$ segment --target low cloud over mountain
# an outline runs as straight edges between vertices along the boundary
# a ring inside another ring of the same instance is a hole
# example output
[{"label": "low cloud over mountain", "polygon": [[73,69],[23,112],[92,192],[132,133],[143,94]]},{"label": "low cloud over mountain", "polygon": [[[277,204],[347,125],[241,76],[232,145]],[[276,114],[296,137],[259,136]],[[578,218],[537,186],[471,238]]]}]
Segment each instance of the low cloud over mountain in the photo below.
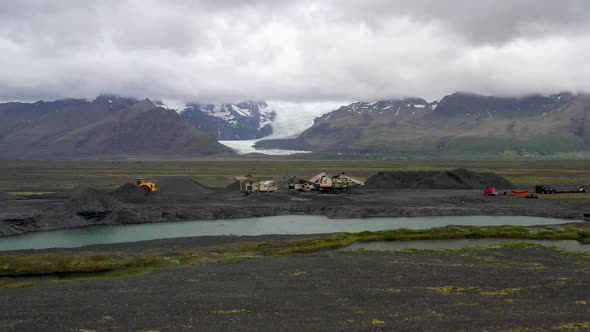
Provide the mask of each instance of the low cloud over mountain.
[{"label": "low cloud over mountain", "polygon": [[88,98],[109,91],[138,98],[170,99],[187,102],[197,100],[207,103],[236,102],[247,100],[324,101],[343,100],[377,100],[419,95],[432,101],[457,90],[504,96],[587,90],[590,85],[590,2],[582,0],[555,1],[549,0],[516,0],[500,5],[497,1],[437,0],[404,1],[400,0],[337,1],[333,0],[247,1],[227,0],[211,1],[109,0],[89,2],[69,0],[27,0],[0,2],[0,100],[53,100],[67,97]]}]

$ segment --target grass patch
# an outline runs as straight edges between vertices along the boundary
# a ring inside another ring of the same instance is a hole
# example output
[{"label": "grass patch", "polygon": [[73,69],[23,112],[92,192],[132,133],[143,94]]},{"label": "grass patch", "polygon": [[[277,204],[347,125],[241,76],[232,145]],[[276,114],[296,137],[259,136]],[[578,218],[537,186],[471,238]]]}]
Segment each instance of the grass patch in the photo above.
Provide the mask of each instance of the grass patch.
[{"label": "grass patch", "polygon": [[586,322],[574,323],[569,323],[556,326],[552,327],[552,330],[563,331],[586,331],[590,330],[590,321]]},{"label": "grass patch", "polygon": [[462,294],[469,290],[476,289],[473,287],[466,287],[468,288],[453,286],[444,286],[440,287],[426,287],[426,289],[433,291],[439,294],[447,295],[454,294]]},{"label": "grass patch", "polygon": [[251,311],[244,309],[230,309],[228,310],[216,310],[210,311],[210,313],[215,314],[224,315],[231,314],[235,314],[250,313]]},{"label": "grass patch", "polygon": [[526,291],[530,291],[532,289],[530,288],[526,289],[520,288],[506,288],[502,289],[490,290],[480,291],[479,293],[480,295],[493,296],[502,296],[521,293]]}]

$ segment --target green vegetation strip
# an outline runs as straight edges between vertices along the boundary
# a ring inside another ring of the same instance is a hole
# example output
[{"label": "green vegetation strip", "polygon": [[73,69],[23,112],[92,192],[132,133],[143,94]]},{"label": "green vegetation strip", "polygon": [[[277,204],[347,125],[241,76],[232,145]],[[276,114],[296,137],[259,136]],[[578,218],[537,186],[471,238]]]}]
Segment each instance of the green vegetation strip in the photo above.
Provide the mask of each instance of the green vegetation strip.
[{"label": "green vegetation strip", "polygon": [[18,281],[35,276],[68,274],[68,276],[87,277],[94,274],[117,276],[147,272],[157,268],[212,263],[234,262],[240,260],[335,249],[346,246],[358,241],[384,241],[423,239],[478,238],[546,239],[569,239],[584,242],[590,238],[590,229],[575,226],[527,227],[513,226],[492,226],[488,227],[472,227],[434,228],[426,230],[417,230],[403,229],[371,232],[367,231],[358,233],[343,233],[325,237],[308,238],[293,240],[254,242],[246,242],[214,247],[188,248],[174,251],[158,249],[136,253],[114,252],[102,253],[82,252],[19,254],[9,254],[0,256],[0,287],[21,286],[32,286],[31,282]]}]

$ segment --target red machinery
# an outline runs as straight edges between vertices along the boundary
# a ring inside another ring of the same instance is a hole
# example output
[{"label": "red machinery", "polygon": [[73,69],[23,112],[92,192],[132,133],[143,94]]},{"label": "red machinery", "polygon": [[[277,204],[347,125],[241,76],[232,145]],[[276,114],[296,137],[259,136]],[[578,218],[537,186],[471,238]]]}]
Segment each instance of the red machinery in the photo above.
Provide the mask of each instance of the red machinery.
[{"label": "red machinery", "polygon": [[496,196],[497,194],[496,188],[492,187],[487,187],[489,188],[485,188],[483,192],[484,196]]}]

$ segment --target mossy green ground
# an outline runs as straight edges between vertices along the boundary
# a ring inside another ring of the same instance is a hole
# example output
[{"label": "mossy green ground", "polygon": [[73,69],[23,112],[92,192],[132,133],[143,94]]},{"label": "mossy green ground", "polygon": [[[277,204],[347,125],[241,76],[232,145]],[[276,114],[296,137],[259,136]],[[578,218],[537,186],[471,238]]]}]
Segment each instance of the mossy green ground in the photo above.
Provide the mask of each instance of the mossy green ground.
[{"label": "mossy green ground", "polygon": [[[387,241],[421,239],[478,238],[543,239],[567,239],[585,241],[590,237],[590,229],[574,226],[529,227],[511,226],[491,226],[489,227],[449,227],[420,230],[401,229],[384,231],[336,234],[331,236],[306,238],[293,240],[250,242],[241,242],[222,246],[186,248],[176,250],[152,249],[140,253],[110,252],[60,252],[13,254],[7,253],[0,256],[0,275],[6,279],[0,281],[0,287],[28,287],[36,285],[28,279],[32,276],[66,276],[70,279],[93,277],[91,276],[114,277],[132,275],[164,267],[195,265],[210,263],[229,262],[248,259],[255,259],[274,256],[337,249],[359,241]],[[296,277],[305,276],[306,271],[294,271],[290,275]],[[542,269],[542,265],[528,265],[532,269]],[[458,252],[472,248],[448,250]],[[44,281],[42,278],[36,278],[34,282]]]},{"label": "mossy green ground", "polygon": [[[266,249],[258,259],[239,258],[222,260],[215,263],[163,269],[131,278],[88,278],[66,284],[59,281],[34,287],[0,289],[4,300],[0,322],[13,330],[62,326],[68,330],[203,330],[212,329],[235,330],[349,330],[524,331],[587,331],[589,310],[589,256],[525,243],[511,242],[503,245],[447,250],[368,251],[318,250],[279,255],[271,254],[273,248],[286,248],[288,243],[303,245],[311,239],[294,240],[236,244],[232,251],[236,253],[242,244],[252,248]],[[42,321],[37,320],[37,313],[55,311],[64,315],[53,315]],[[201,248],[202,252],[223,254],[222,247]]]}]

